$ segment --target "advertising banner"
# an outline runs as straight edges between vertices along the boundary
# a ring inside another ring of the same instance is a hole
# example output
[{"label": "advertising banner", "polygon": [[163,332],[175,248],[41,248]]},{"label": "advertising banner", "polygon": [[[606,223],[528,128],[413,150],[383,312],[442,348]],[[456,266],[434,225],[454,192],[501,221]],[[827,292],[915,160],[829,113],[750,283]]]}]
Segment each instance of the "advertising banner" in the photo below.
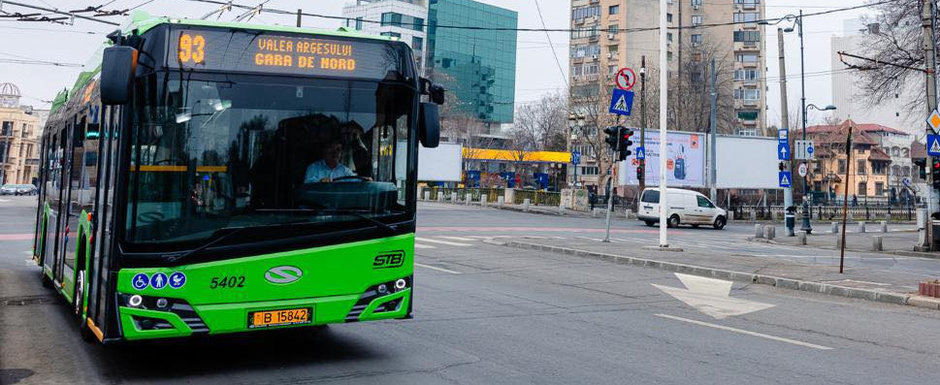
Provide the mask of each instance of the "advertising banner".
[{"label": "advertising banner", "polygon": [[[705,187],[705,134],[688,132],[667,132],[667,185],[675,187]],[[645,180],[647,185],[658,185],[659,181],[660,143],[659,145],[659,130],[647,130],[645,144],[646,167]],[[635,150],[632,155],[625,161],[620,163],[620,168],[618,172],[618,185],[638,185],[636,169],[638,163]],[[632,139],[636,146],[641,146],[640,140],[639,129],[635,129],[636,133]]]}]

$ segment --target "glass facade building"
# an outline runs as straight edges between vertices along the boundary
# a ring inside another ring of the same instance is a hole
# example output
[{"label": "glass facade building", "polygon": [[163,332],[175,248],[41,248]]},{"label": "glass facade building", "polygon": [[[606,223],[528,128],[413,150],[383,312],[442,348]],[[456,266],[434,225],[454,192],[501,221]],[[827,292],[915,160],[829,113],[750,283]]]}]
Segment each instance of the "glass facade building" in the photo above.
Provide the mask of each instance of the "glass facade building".
[{"label": "glass facade building", "polygon": [[488,30],[449,28],[447,26],[466,26],[515,29],[518,24],[517,12],[469,0],[430,0],[428,16],[427,67],[435,81],[444,84],[449,92],[453,92],[460,104],[460,109],[477,118],[490,123],[509,123],[513,122],[515,84],[517,31],[511,30]]}]

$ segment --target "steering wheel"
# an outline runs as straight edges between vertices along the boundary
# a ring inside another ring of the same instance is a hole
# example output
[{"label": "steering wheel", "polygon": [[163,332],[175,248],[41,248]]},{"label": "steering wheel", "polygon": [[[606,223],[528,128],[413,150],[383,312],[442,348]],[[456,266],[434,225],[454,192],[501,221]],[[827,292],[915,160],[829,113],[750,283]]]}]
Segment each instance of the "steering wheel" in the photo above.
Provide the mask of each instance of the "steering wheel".
[{"label": "steering wheel", "polygon": [[368,181],[368,178],[362,176],[356,175],[352,175],[348,176],[344,176],[333,179],[333,183],[334,182],[345,180],[356,179],[362,182]]}]

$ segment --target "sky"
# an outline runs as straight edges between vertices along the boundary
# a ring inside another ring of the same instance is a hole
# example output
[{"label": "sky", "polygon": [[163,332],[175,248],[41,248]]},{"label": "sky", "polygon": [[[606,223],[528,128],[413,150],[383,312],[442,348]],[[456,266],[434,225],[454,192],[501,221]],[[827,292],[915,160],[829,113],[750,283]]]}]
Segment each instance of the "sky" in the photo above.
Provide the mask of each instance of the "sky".
[{"label": "sky", "polygon": [[[115,26],[78,19],[70,26],[36,22],[23,22],[0,19],[0,59],[28,59],[82,65]],[[534,102],[543,94],[566,89],[569,34],[565,32],[519,32],[517,48],[516,104]],[[823,72],[832,70],[830,60],[830,36],[842,35],[844,21],[871,12],[863,9],[805,18],[805,72],[811,76],[806,79],[807,104],[828,105],[832,99],[830,77]],[[18,85],[24,97],[21,103],[45,108],[59,90],[71,86],[82,68],[4,63],[0,60],[0,82],[12,82]],[[569,28],[570,0],[527,0],[477,0],[519,12],[519,28]],[[115,0],[104,9],[123,9],[143,5],[139,8],[152,14],[196,18],[215,10],[218,6],[187,0]],[[799,13],[800,8],[809,13],[864,4],[864,0],[765,0],[767,18]],[[768,125],[778,124],[780,112],[776,28],[767,28],[767,77],[775,81],[768,82]],[[800,94],[798,37],[793,33],[785,36],[786,61],[788,76],[788,93],[791,109],[798,109]],[[292,10],[302,8],[307,12],[340,16],[345,0],[269,0],[264,6]],[[19,0],[26,3],[63,10],[79,9],[108,2],[112,0]],[[294,25],[294,17],[261,12],[250,23]],[[341,21],[308,17],[303,20],[304,26],[333,29],[340,26]],[[811,123],[823,121],[827,113],[815,112],[809,115]],[[27,12],[23,8],[4,4],[0,10],[8,12]],[[222,20],[232,20],[241,13],[237,11],[222,13]],[[263,0],[235,0],[236,4],[255,5]],[[121,23],[121,16],[106,19]]]}]

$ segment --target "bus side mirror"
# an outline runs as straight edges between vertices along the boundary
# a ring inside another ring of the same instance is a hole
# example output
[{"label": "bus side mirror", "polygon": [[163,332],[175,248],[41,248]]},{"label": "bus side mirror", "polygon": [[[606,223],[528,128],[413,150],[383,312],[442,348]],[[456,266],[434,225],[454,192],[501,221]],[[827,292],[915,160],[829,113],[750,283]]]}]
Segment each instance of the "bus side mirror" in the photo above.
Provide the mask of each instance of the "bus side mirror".
[{"label": "bus side mirror", "polygon": [[420,104],[419,131],[419,139],[422,145],[426,148],[437,148],[440,140],[440,118],[438,105],[434,103],[423,102]]},{"label": "bus side mirror", "polygon": [[112,46],[104,49],[103,53],[100,82],[100,94],[103,105],[118,105],[127,103],[130,99],[132,83],[136,69],[138,58],[138,51],[132,47],[124,46]]}]

